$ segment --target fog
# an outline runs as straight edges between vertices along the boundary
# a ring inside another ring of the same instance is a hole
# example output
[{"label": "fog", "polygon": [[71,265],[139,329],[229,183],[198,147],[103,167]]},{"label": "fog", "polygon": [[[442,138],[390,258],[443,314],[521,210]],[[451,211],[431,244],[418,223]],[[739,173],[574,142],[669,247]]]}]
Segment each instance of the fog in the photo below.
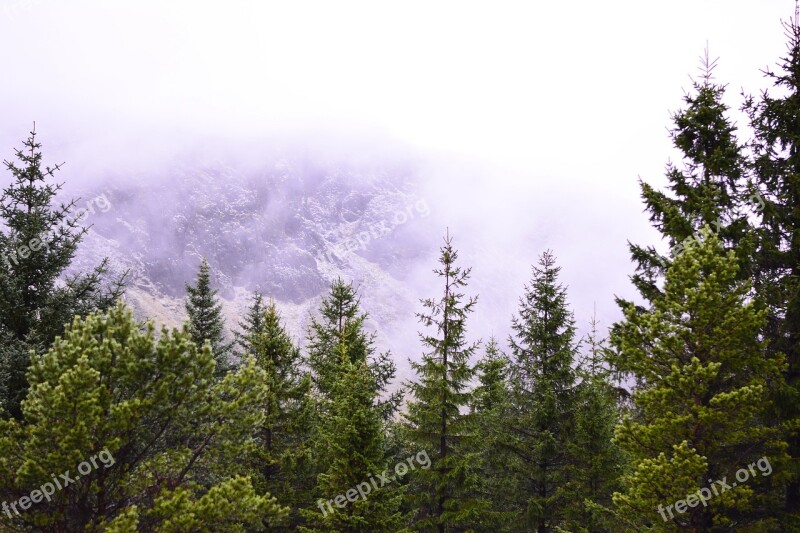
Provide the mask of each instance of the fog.
[{"label": "fog", "polygon": [[[618,317],[613,296],[635,297],[627,278],[632,272],[626,242],[658,243],[642,211],[637,178],[659,185],[672,151],[667,131],[671,111],[679,109],[707,42],[713,57],[721,57],[715,78],[729,84],[728,101],[741,127],[740,90],[755,94],[767,86],[759,70],[776,63],[785,50],[780,19],[793,15],[794,3],[785,0],[640,2],[630,1],[539,3],[379,2],[63,2],[31,0],[0,0],[0,155],[8,159],[35,122],[49,162],[67,161],[61,177],[78,190],[91,191],[111,179],[164,185],[164,169],[186,161],[230,162],[235,167],[256,169],[289,153],[308,160],[361,167],[414,167],[418,195],[431,210],[415,238],[424,256],[402,275],[415,294],[437,294],[432,260],[448,227],[465,264],[473,266],[473,292],[482,295],[472,330],[475,336],[506,335],[508,322],[539,253],[549,248],[557,255],[579,325],[583,329],[595,306],[604,327]],[[140,212],[158,211],[158,198]]]}]

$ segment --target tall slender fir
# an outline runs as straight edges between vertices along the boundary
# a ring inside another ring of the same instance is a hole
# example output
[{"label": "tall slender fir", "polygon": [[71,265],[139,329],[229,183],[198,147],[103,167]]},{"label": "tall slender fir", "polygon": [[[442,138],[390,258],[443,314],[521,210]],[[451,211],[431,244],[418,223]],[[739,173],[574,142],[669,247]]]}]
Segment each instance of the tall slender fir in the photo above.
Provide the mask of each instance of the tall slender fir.
[{"label": "tall slender fir", "polygon": [[433,270],[443,283],[442,298],[422,300],[425,312],[418,314],[420,321],[430,332],[419,334],[427,351],[419,362],[410,361],[419,379],[409,385],[412,396],[406,416],[409,436],[413,446],[429,453],[433,464],[429,470],[417,470],[412,477],[410,501],[417,512],[413,525],[420,530],[457,531],[480,524],[489,502],[475,498],[480,462],[474,447],[475,429],[472,422],[473,417],[466,411],[471,401],[470,382],[474,375],[470,360],[479,344],[466,341],[466,321],[478,301],[476,297],[467,297],[462,293],[470,276],[470,269],[456,266],[458,254],[452,245],[452,239],[447,235],[439,257],[440,268]]}]

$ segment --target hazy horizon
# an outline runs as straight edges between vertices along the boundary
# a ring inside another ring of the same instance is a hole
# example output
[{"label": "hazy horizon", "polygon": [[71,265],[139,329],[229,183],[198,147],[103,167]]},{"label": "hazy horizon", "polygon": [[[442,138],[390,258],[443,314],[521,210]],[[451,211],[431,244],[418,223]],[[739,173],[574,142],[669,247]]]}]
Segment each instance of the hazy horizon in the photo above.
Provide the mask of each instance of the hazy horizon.
[{"label": "hazy horizon", "polygon": [[[405,162],[417,169],[419,194],[431,208],[422,245],[433,258],[446,228],[453,234],[465,265],[474,267],[472,291],[482,296],[470,332],[482,338],[506,326],[539,255],[548,248],[556,254],[579,326],[583,331],[595,307],[605,328],[619,315],[612,297],[635,298],[626,241],[664,246],[649,225],[639,196],[638,177],[659,186],[672,151],[669,139],[670,112],[680,109],[707,42],[712,57],[720,57],[715,79],[729,84],[726,100],[742,128],[740,87],[755,95],[767,85],[759,69],[774,65],[785,49],[780,20],[793,14],[792,2],[765,1],[756,9],[746,2],[680,2],[646,6],[636,2],[584,3],[538,7],[507,4],[488,10],[460,3],[408,3],[388,9],[364,2],[271,5],[236,1],[221,7],[205,3],[110,5],[98,2],[8,1],[0,4],[0,56],[13,82],[0,85],[0,154],[7,160],[35,122],[47,162],[67,162],[60,177],[71,188],[88,191],[111,176],[161,182],[172,165],[214,162],[257,169],[281,154],[299,154],[321,164],[362,165]],[[431,289],[433,261],[421,261],[405,274],[420,295]]]}]

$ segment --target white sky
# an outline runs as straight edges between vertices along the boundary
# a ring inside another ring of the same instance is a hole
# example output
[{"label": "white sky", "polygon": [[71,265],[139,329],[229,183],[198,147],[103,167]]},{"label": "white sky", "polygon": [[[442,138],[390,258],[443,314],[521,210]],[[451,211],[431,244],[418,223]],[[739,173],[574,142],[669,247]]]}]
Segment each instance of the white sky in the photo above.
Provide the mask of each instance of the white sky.
[{"label": "white sky", "polygon": [[0,57],[5,79],[0,85],[2,130],[18,137],[35,117],[46,131],[50,113],[69,123],[83,121],[90,132],[175,121],[197,127],[239,130],[310,123],[343,124],[378,129],[414,144],[520,164],[538,171],[613,167],[630,175],[663,164],[667,111],[676,107],[708,39],[713,55],[721,56],[719,78],[730,82],[732,90],[763,85],[757,70],[775,61],[784,48],[779,19],[791,15],[794,3],[787,0],[734,1],[730,0],[522,2],[49,2],[41,0],[0,0]]},{"label": "white sky", "polygon": [[[194,135],[212,133],[233,143],[242,136],[281,132],[330,136],[384,136],[428,153],[447,154],[448,159],[481,162],[487,169],[458,199],[467,209],[443,208],[440,220],[477,236],[475,243],[493,259],[512,249],[519,257],[510,279],[520,290],[529,266],[544,247],[555,247],[585,319],[593,300],[610,309],[612,293],[631,295],[625,240],[653,242],[639,198],[637,176],[658,184],[671,151],[667,131],[670,111],[678,109],[708,40],[712,55],[721,57],[716,78],[729,84],[729,103],[738,108],[740,89],[757,94],[766,84],[758,70],[775,64],[785,49],[780,19],[793,15],[794,3],[789,0],[730,1],[724,0],[521,2],[303,2],[159,2],[0,0],[0,156],[6,158],[36,120],[45,142],[70,146],[78,160],[104,155],[89,150],[113,139],[140,158],[157,142],[164,151],[191,141]],[[454,174],[432,172],[431,196],[456,183]],[[518,216],[525,211],[533,214],[523,225]]]}]

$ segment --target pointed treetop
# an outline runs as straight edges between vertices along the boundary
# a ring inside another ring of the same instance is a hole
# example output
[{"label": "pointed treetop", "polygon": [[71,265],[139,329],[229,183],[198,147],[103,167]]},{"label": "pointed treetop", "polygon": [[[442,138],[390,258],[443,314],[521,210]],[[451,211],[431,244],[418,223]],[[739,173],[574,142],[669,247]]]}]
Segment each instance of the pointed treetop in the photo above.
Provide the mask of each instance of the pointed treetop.
[{"label": "pointed treetop", "polygon": [[789,21],[781,21],[784,28],[784,32],[787,39],[787,48],[790,54],[793,54],[800,45],[800,0],[795,0],[795,6],[794,17]]},{"label": "pointed treetop", "polygon": [[709,86],[714,79],[713,72],[717,65],[719,58],[711,59],[709,51],[709,45],[707,40],[703,56],[700,57],[700,68],[704,86]]}]

